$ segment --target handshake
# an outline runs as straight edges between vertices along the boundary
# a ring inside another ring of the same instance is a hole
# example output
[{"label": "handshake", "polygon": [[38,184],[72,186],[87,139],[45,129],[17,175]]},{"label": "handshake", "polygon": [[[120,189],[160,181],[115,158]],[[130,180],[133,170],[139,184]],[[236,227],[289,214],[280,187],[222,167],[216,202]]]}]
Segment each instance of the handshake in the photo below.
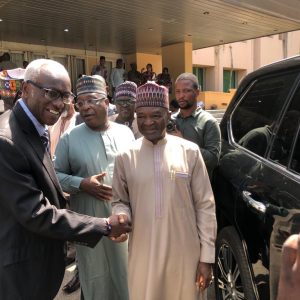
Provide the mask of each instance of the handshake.
[{"label": "handshake", "polygon": [[119,214],[121,215],[113,215],[108,218],[107,221],[109,229],[108,237],[112,240],[116,242],[121,242],[126,240],[127,238],[127,233],[132,231],[131,223],[128,218],[128,216],[124,214]]}]

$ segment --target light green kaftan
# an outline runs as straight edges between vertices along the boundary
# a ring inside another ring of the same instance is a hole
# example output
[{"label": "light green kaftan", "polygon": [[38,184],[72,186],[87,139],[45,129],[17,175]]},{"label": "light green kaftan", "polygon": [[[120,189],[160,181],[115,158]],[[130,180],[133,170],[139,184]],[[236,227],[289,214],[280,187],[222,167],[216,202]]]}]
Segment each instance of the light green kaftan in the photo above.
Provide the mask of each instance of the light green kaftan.
[{"label": "light green kaftan", "polygon": [[[85,214],[98,217],[107,217],[111,215],[111,202],[98,200],[91,196],[79,190],[79,186],[82,179],[103,172],[108,172],[104,179],[105,184],[111,185],[114,165],[114,160],[116,155],[121,149],[125,149],[134,140],[134,136],[128,127],[118,124],[110,122],[110,128],[104,132],[100,132],[94,131],[84,124],[79,125],[63,135],[57,146],[55,154],[55,168],[60,182],[64,191],[70,194],[71,209],[79,213]],[[94,249],[79,245],[76,246],[80,279],[81,286],[86,300],[128,300],[127,274],[127,254],[128,252],[127,243],[115,243],[104,236]]]}]

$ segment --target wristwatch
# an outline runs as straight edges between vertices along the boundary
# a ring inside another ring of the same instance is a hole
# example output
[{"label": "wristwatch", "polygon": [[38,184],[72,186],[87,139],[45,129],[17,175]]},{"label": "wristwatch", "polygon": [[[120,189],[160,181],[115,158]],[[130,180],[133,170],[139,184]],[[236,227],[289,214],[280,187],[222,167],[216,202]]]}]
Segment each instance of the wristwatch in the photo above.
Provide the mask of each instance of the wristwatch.
[{"label": "wristwatch", "polygon": [[106,232],[103,234],[106,236],[110,235],[112,228],[112,226],[109,222],[109,218],[107,218],[105,219],[106,227]]}]

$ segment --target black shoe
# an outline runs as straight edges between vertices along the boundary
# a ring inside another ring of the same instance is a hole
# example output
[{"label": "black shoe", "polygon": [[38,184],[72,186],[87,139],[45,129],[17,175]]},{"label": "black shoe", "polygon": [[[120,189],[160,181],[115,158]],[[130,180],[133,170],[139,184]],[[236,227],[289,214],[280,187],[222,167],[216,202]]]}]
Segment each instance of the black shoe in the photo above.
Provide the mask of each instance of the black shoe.
[{"label": "black shoe", "polygon": [[70,294],[77,290],[78,288],[79,290],[80,284],[79,275],[77,271],[76,274],[74,276],[62,289],[65,293]]}]

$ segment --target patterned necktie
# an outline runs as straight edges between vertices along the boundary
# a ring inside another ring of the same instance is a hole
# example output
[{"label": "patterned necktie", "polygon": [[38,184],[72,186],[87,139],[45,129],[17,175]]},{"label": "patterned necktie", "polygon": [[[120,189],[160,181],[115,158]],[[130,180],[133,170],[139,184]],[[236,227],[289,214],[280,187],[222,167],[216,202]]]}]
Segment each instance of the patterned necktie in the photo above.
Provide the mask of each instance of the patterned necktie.
[{"label": "patterned necktie", "polygon": [[42,142],[45,148],[48,152],[49,154],[50,152],[50,147],[49,138],[49,134],[48,129],[45,129],[45,130],[42,136],[40,136]]}]

